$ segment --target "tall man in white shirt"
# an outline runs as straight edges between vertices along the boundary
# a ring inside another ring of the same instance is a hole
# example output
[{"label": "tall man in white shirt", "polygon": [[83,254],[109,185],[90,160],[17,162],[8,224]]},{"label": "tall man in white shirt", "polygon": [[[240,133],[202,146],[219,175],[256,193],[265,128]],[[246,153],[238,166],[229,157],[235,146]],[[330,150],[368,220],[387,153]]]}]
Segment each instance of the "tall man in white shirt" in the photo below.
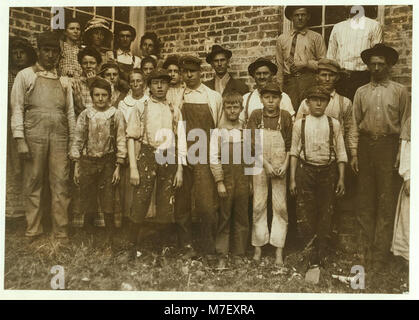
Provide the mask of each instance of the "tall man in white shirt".
[{"label": "tall man in white shirt", "polygon": [[342,77],[337,86],[337,91],[341,94],[353,100],[356,90],[363,85],[367,84],[370,79],[370,74],[367,69],[360,56],[361,52],[367,49],[372,48],[375,44],[383,42],[383,33],[380,23],[365,16],[364,8],[361,6],[348,6],[348,19],[336,24],[333,28],[330,36],[327,54],[327,58],[337,61],[344,72],[345,77]]}]

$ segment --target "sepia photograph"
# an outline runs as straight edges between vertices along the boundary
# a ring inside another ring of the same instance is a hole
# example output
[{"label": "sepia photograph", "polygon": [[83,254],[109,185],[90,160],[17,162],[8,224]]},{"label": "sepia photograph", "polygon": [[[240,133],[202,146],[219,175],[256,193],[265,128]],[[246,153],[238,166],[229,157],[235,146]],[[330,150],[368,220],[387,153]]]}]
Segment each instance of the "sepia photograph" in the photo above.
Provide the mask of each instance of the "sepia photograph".
[{"label": "sepia photograph", "polygon": [[8,6],[8,71],[7,120],[7,150],[5,156],[4,255],[4,290],[134,291],[141,292],[249,293],[408,294],[411,290],[409,277],[411,120],[413,4],[346,5],[287,5],[195,6],[139,6],[133,1],[133,6],[76,6],[54,7]]}]

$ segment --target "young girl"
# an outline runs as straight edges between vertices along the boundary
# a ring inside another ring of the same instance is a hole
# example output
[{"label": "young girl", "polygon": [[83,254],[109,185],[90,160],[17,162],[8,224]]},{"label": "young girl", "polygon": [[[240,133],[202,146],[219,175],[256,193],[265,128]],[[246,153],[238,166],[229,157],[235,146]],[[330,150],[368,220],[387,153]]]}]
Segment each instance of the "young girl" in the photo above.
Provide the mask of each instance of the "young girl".
[{"label": "young girl", "polygon": [[61,76],[65,76],[77,78],[81,76],[82,72],[82,69],[78,61],[78,54],[80,50],[81,38],[81,25],[79,21],[75,19],[66,20],[66,25],[64,34],[65,40],[60,43],[61,49],[61,57],[59,63],[58,70]]}]

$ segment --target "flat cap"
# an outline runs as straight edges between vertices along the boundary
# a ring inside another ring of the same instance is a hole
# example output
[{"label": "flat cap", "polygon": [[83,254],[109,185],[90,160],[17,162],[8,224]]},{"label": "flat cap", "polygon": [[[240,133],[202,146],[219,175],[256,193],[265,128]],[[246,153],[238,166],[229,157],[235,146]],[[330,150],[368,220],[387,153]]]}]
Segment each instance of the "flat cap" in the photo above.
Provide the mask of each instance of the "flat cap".
[{"label": "flat cap", "polygon": [[147,85],[150,86],[151,81],[154,79],[158,79],[167,80],[167,82],[170,82],[171,78],[171,77],[166,70],[162,69],[154,69],[147,77]]},{"label": "flat cap", "polygon": [[266,83],[260,91],[261,95],[262,95],[265,93],[273,93],[279,95],[283,94],[282,93],[280,86],[276,81],[270,81]]},{"label": "flat cap", "polygon": [[37,36],[37,44],[38,48],[45,47],[43,46],[54,47],[60,47],[60,36],[58,32],[51,31],[48,31],[40,33]]},{"label": "flat cap", "polygon": [[254,72],[255,74],[256,69],[262,66],[267,66],[270,70],[273,75],[274,75],[277,73],[278,67],[268,59],[262,57],[260,58],[259,58],[248,66],[248,71],[251,76],[254,77]]},{"label": "flat cap", "polygon": [[190,70],[197,71],[201,70],[200,64],[201,66],[201,61],[199,58],[192,56],[188,55],[180,58],[180,68]]},{"label": "flat cap", "polygon": [[316,85],[309,88],[305,93],[305,97],[308,98],[314,97],[323,98],[329,100],[330,100],[330,92],[326,90],[323,86]]},{"label": "flat cap", "polygon": [[318,61],[318,70],[322,69],[326,69],[336,73],[340,72],[340,66],[338,62],[337,61],[325,58],[323,58]]},{"label": "flat cap", "polygon": [[166,69],[171,65],[175,65],[179,67],[180,67],[179,55],[171,55],[167,57],[167,58],[164,62],[162,67],[164,68],[162,69]]}]

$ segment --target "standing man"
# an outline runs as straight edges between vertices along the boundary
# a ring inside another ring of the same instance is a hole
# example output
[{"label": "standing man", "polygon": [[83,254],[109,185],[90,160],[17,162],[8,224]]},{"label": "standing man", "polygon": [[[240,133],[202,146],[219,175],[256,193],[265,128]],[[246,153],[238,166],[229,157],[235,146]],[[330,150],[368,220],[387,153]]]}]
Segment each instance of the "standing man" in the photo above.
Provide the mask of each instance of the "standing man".
[{"label": "standing man", "polygon": [[398,61],[398,52],[394,49],[383,44],[377,44],[373,48],[365,50],[361,53],[362,61],[367,65],[371,75],[371,81],[357,90],[354,98],[353,115],[359,137],[356,151],[351,160],[351,166],[358,175],[358,220],[360,224],[360,260],[361,266],[365,261],[377,271],[381,271],[385,267],[386,259],[389,255],[392,236],[392,231],[396,209],[397,197],[402,182],[397,172],[400,156],[400,129],[404,122],[410,115],[410,103],[408,93],[404,86],[389,79],[390,68]]},{"label": "standing man", "polygon": [[243,81],[238,79],[234,79],[227,71],[232,54],[230,50],[225,49],[218,45],[213,45],[211,51],[206,58],[207,63],[211,65],[215,72],[214,78],[208,81],[204,82],[205,85],[221,94],[222,95],[227,92],[232,91],[236,91],[243,95],[249,91],[248,87]]},{"label": "standing man", "polygon": [[276,57],[278,68],[278,81],[284,90],[290,96],[295,111],[297,111],[300,104],[304,97],[305,91],[314,84],[317,65],[318,60],[326,56],[326,48],[323,37],[318,33],[308,29],[308,23],[311,17],[311,6],[286,6],[285,13],[286,18],[292,21],[293,29],[288,33],[281,34],[277,40]]},{"label": "standing man", "polygon": [[[201,60],[192,56],[183,56],[180,61],[181,73],[186,86],[183,98],[182,115],[185,122],[187,138],[190,135],[188,143],[188,162],[189,166],[184,174],[192,177],[196,210],[201,222],[202,245],[203,253],[211,256],[208,258],[215,258],[215,239],[217,231],[218,216],[217,212],[218,208],[217,189],[210,169],[209,160],[209,146],[211,133],[211,129],[217,128],[222,115],[222,99],[220,94],[201,83]],[[185,244],[189,245],[187,253],[191,253],[190,240],[190,231],[191,211],[187,210],[183,212],[178,212],[177,222],[180,230],[179,235]],[[191,202],[187,192],[184,196],[184,201]],[[198,134],[203,131],[206,135],[198,138],[194,133]],[[192,190],[191,186],[185,190]],[[185,183],[189,179],[185,178]],[[198,149],[198,152],[192,151]]]},{"label": "standing man", "polygon": [[347,97],[353,101],[356,90],[360,87],[368,83],[370,79],[370,75],[360,56],[362,51],[373,47],[375,44],[383,42],[383,35],[380,23],[365,16],[363,7],[359,6],[347,6],[349,15],[348,19],[336,24],[333,28],[330,36],[327,54],[327,58],[337,61],[341,65],[344,76],[338,83],[337,91],[341,94]]},{"label": "standing man", "polygon": [[183,97],[184,89],[185,91],[185,86],[182,80],[179,64],[179,56],[175,55],[170,55],[163,64],[163,68],[167,71],[171,78],[169,84],[169,88],[166,97],[169,103],[176,107],[180,110],[182,106],[181,107]]},{"label": "standing man", "polygon": [[51,193],[52,231],[56,238],[67,239],[68,207],[70,202],[69,189],[69,179],[70,165],[68,157],[69,147],[74,137],[75,123],[71,85],[67,78],[58,76],[56,68],[60,54],[59,34],[52,32],[45,32],[38,35],[37,43],[38,49],[38,63],[19,72],[14,83],[11,94],[12,116],[12,128],[13,136],[16,140],[19,154],[25,159],[24,166],[24,187],[26,199],[26,212],[27,228],[25,234],[31,241],[43,233],[41,221],[42,215],[42,210],[45,205],[41,201],[42,194],[44,187],[44,177],[48,175]]}]

